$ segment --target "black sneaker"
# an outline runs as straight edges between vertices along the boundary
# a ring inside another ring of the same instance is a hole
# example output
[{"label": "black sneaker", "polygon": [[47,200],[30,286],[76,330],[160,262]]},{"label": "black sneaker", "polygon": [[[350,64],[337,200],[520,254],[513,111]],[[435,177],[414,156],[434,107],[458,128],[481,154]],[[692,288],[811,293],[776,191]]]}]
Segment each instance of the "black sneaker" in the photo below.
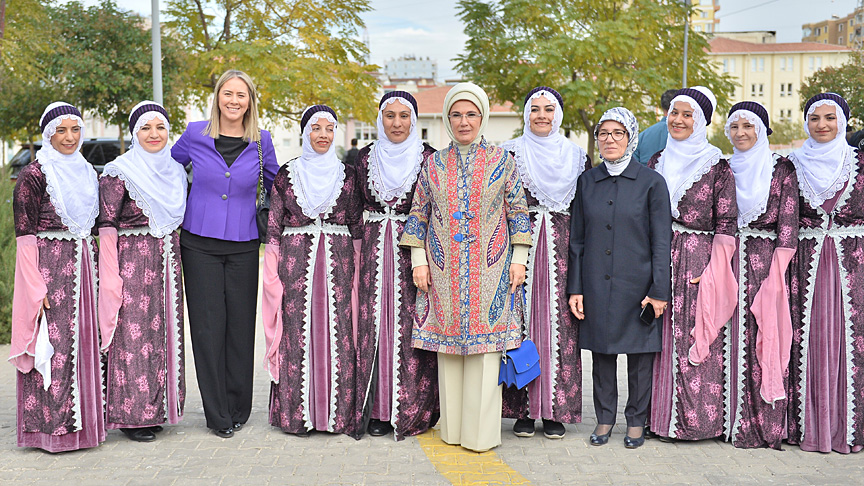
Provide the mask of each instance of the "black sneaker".
[{"label": "black sneaker", "polygon": [[534,419],[517,419],[513,427],[514,434],[518,437],[533,437],[535,433],[535,423]]},{"label": "black sneaker", "polygon": [[543,424],[544,436],[549,439],[560,439],[564,437],[566,430],[562,423],[551,420],[543,419]]}]

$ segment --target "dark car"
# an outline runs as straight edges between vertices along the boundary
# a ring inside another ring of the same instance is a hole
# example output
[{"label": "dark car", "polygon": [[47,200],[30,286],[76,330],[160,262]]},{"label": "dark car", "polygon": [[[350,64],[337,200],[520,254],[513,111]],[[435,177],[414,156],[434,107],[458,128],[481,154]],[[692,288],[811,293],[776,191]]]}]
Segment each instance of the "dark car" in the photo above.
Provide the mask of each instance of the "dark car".
[{"label": "dark car", "polygon": [[[97,173],[101,174],[105,164],[112,161],[121,154],[119,139],[105,138],[91,138],[84,141],[82,147],[82,153],[87,161],[93,165]],[[30,144],[23,144],[21,149],[12,158],[9,163],[11,170],[11,179],[17,179],[18,174],[23,167],[30,163]],[[33,144],[34,148],[34,155],[42,146],[42,141],[38,141]],[[130,140],[125,140],[125,148],[128,150],[130,146]]]}]

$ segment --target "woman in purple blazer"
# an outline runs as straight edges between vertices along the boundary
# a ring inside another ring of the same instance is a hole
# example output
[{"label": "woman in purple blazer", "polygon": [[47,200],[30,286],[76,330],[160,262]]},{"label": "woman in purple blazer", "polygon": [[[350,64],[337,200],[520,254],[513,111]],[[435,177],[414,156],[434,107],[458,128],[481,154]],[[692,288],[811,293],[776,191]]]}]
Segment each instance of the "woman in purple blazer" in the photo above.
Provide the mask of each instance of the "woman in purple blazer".
[{"label": "woman in purple blazer", "polygon": [[259,242],[256,221],[256,192],[259,176],[259,156],[263,161],[264,188],[270,190],[278,165],[270,133],[258,128],[257,93],[252,79],[243,72],[229,69],[220,77],[215,87],[209,121],[191,122],[171,150],[172,158],[185,165],[192,164],[194,179],[189,193],[180,241],[191,335],[198,382],[202,397],[207,426],[220,437],[229,438],[247,421],[251,411],[255,322],[258,280],[258,256]]}]

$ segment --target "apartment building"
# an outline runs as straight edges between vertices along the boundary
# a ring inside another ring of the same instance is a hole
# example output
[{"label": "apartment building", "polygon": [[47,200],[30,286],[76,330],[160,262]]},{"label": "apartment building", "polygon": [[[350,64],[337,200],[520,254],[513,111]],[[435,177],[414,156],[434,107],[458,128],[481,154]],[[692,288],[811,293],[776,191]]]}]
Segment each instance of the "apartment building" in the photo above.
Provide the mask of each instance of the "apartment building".
[{"label": "apartment building", "polygon": [[802,42],[816,42],[825,44],[844,45],[851,48],[861,47],[864,40],[864,2],[859,2],[859,6],[850,14],[843,16],[834,15],[829,19],[802,25]]}]

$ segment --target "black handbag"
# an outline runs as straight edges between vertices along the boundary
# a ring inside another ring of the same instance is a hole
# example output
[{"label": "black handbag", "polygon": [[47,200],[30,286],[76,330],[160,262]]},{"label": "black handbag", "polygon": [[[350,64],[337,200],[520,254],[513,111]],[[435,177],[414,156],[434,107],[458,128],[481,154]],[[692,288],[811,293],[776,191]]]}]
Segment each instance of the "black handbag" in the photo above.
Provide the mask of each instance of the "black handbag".
[{"label": "black handbag", "polygon": [[258,232],[258,239],[261,244],[266,244],[270,205],[270,196],[264,185],[263,173],[264,169],[263,154],[260,140],[256,142],[258,154],[259,162],[258,198],[256,208],[256,220]]}]

